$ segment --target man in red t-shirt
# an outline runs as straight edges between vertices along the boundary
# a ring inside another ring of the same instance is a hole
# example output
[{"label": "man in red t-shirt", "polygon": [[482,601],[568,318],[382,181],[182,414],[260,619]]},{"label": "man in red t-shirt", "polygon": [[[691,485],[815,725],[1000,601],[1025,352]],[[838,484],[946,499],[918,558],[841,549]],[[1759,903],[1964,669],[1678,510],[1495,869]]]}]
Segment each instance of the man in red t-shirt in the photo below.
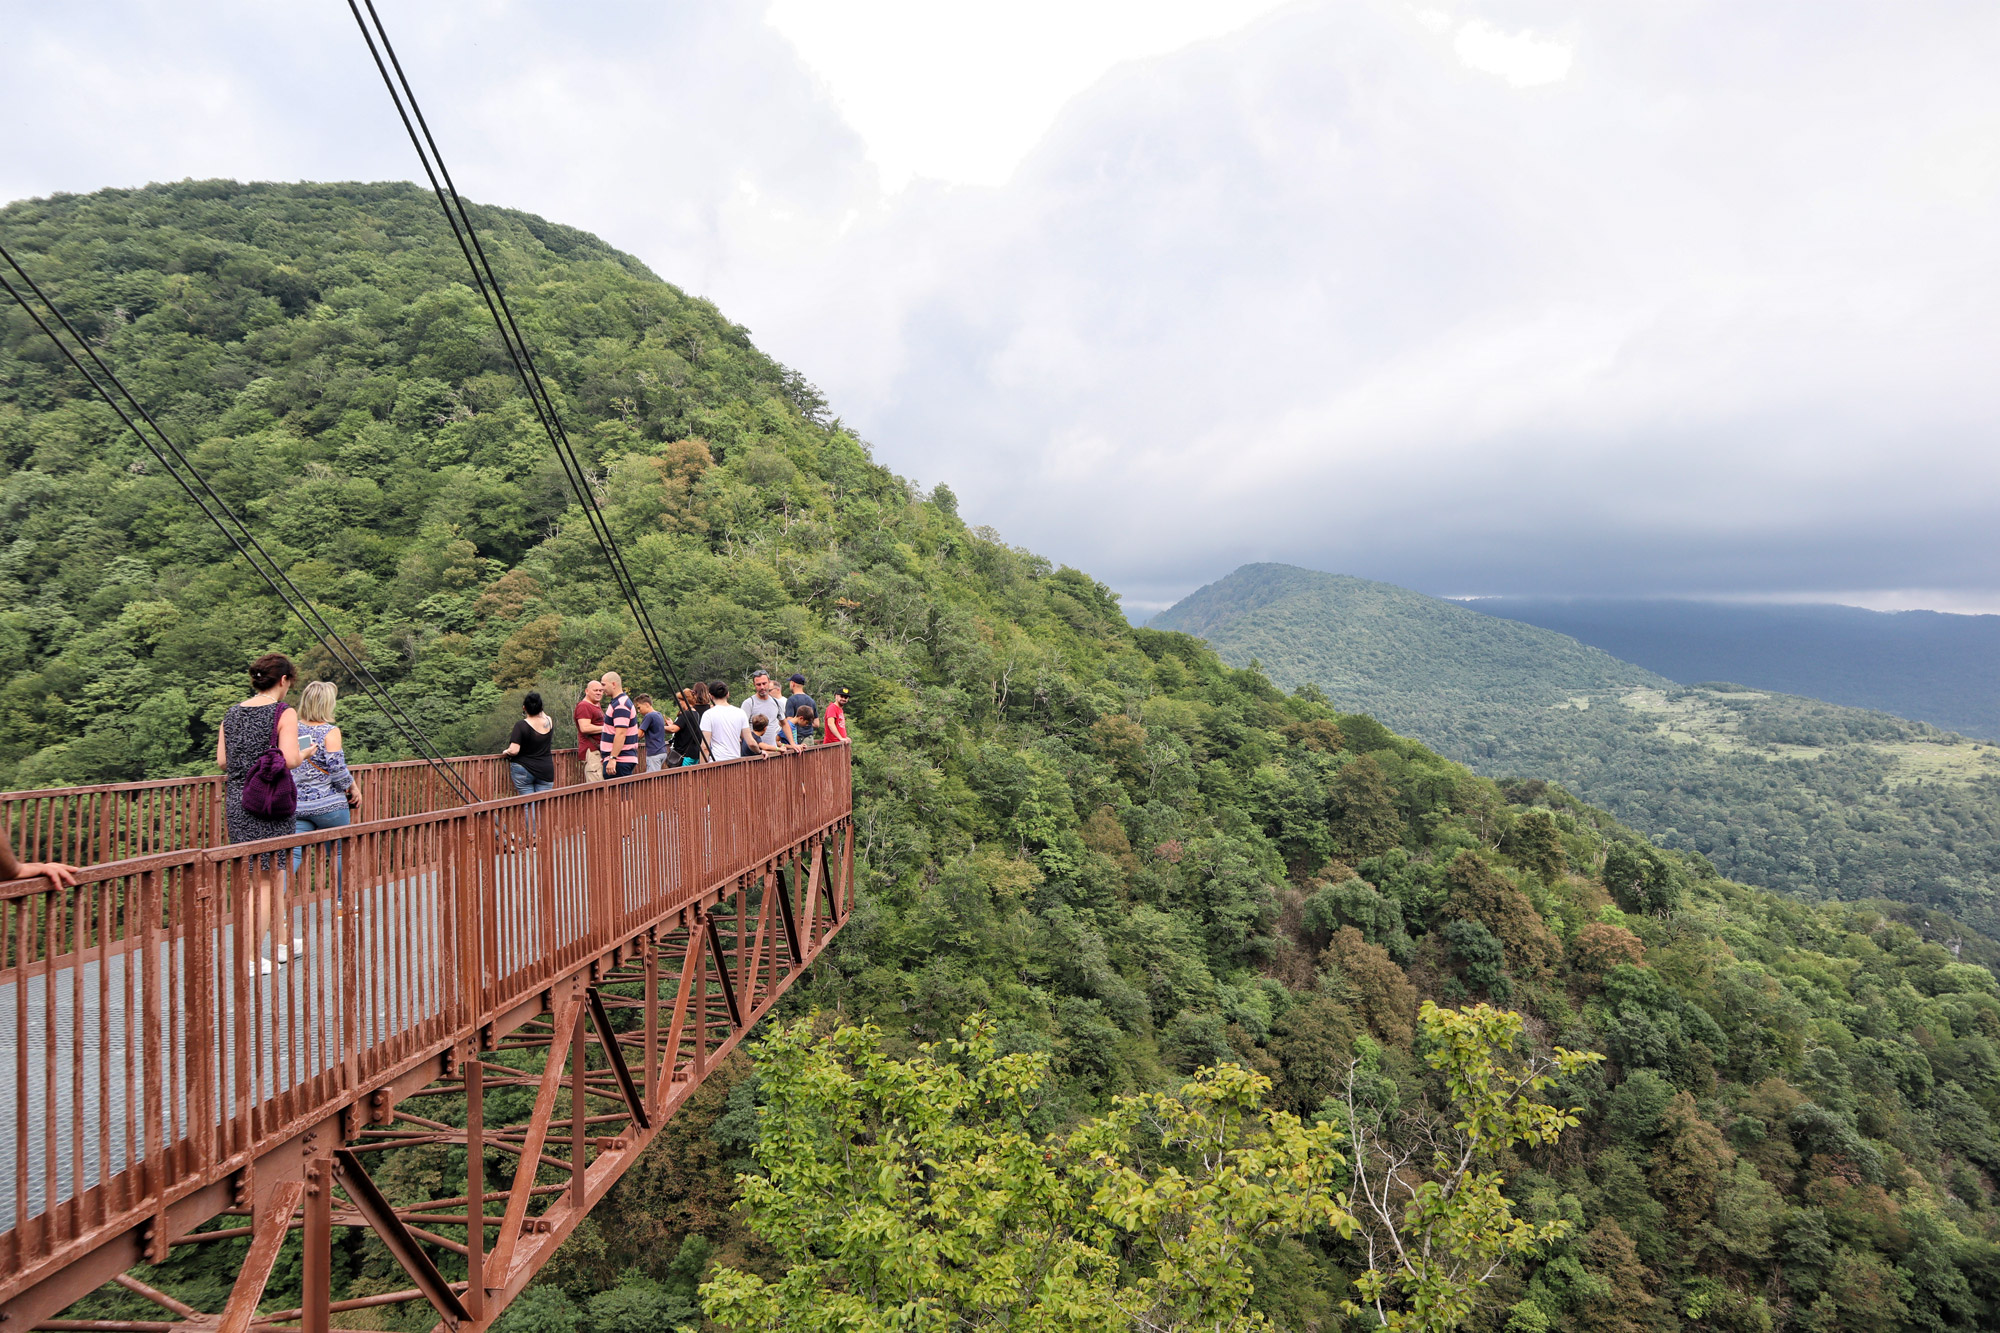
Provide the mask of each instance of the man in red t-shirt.
[{"label": "man in red t-shirt", "polygon": [[848,736],[845,715],[845,707],[850,697],[849,688],[840,688],[828,705],[824,715],[824,734],[826,743],[831,744],[848,741]]},{"label": "man in red t-shirt", "polygon": [[583,698],[576,704],[573,715],[577,732],[577,746],[587,782],[602,781],[604,776],[600,746],[601,734],[604,729],[604,714],[599,704],[606,690],[602,681],[594,679],[585,685]]}]

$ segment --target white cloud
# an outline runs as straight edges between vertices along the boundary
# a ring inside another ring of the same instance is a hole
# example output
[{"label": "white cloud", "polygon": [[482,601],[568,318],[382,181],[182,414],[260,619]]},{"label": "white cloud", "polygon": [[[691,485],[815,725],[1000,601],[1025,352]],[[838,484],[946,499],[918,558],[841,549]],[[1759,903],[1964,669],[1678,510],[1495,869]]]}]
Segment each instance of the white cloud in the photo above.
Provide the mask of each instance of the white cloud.
[{"label": "white cloud", "polygon": [[897,193],[918,178],[965,185],[1002,186],[1050,128],[1063,106],[1119,63],[1150,59],[1235,30],[1279,7],[1285,0],[1017,0],[1005,5],[949,3],[938,0],[772,0],[767,21],[793,44],[865,143],[888,191]]},{"label": "white cloud", "polygon": [[1820,604],[1846,605],[1868,610],[1890,612],[1914,610],[1931,610],[1973,615],[2000,615],[2000,592],[1968,592],[1962,589],[1877,589],[1854,591],[1804,591],[1770,594],[1724,594],[1714,600],[1743,604],[1807,605]]},{"label": "white cloud", "polygon": [[1536,36],[1532,31],[1509,33],[1483,20],[1467,20],[1458,29],[1452,46],[1460,61],[1470,68],[1497,75],[1516,89],[1561,82],[1569,71],[1575,50],[1571,44]]}]

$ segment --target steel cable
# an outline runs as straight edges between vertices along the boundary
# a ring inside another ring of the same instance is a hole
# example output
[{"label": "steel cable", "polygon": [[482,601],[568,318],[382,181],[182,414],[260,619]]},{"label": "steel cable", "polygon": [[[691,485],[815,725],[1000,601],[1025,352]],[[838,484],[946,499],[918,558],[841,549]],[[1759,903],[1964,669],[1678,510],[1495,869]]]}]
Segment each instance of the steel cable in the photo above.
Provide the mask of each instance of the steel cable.
[{"label": "steel cable", "polygon": [[676,694],[678,676],[590,488],[589,481],[493,267],[478,236],[372,0],[346,0],[376,66],[494,323],[577,499],[614,580],[632,612],[639,633],[661,673],[669,696]]},{"label": "steel cable", "polygon": [[[441,753],[337,633],[153,417],[106,364],[60,309],[5,246],[0,244],[0,256],[68,334],[92,365],[87,366],[5,274],[0,272],[0,284],[71,365],[83,376],[268,586],[422,758],[437,770],[454,796],[468,804],[478,804],[479,798],[451,768]],[[133,418],[135,412],[154,433],[150,437]]]}]

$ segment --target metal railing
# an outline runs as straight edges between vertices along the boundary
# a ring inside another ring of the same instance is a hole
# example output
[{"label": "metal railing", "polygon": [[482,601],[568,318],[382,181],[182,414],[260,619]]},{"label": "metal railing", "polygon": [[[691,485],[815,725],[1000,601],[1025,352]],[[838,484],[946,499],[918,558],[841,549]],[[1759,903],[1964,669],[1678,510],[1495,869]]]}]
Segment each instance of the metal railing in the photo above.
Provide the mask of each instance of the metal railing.
[{"label": "metal railing", "polygon": [[[347,828],[235,846],[185,846],[87,867],[69,890],[37,878],[0,885],[0,1153],[0,1302],[253,1162],[428,1057],[453,1046],[631,938],[704,904],[787,849],[827,840],[852,811],[848,747],[837,745],[371,820]],[[80,819],[109,817],[97,847],[198,841],[214,831],[212,779],[27,794],[12,807],[34,813],[44,836],[76,838]],[[363,770],[365,800],[419,806],[443,792],[425,765],[392,763]],[[499,760],[460,760],[488,791],[509,789]]]},{"label": "metal railing", "polygon": [[[227,841],[224,813],[224,779],[218,774],[149,781],[0,792],[0,828],[22,860],[51,860],[82,864],[222,845]],[[435,767],[423,759],[352,765],[362,800],[354,821],[366,822],[451,808],[461,803]],[[483,801],[514,795],[507,761],[493,755],[448,758],[445,765]],[[583,782],[582,762],[573,747],[552,751],[558,788]]]}]

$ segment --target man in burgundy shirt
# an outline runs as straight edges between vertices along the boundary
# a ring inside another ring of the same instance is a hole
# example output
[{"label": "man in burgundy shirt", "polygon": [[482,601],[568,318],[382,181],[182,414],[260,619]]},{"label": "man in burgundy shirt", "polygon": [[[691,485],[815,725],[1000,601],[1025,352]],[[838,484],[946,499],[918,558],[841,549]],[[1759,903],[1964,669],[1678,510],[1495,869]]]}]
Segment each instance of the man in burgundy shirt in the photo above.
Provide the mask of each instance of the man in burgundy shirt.
[{"label": "man in burgundy shirt", "polygon": [[583,698],[576,704],[573,715],[577,732],[577,749],[584,768],[585,782],[601,781],[604,777],[601,750],[601,734],[604,730],[604,714],[599,704],[605,692],[604,682],[593,679],[585,685]]}]

